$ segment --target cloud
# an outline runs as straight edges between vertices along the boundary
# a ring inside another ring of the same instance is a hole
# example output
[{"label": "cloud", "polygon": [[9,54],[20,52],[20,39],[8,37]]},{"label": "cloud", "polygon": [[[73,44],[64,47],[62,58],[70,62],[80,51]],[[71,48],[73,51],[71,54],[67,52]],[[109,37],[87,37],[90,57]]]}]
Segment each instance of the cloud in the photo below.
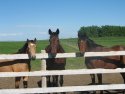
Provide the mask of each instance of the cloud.
[{"label": "cloud", "polygon": [[41,25],[16,25],[16,27],[25,28],[39,28],[44,26]]},{"label": "cloud", "polygon": [[40,34],[44,34],[43,35],[47,34],[47,32],[41,32],[43,31],[39,32],[36,33]]},{"label": "cloud", "polygon": [[24,35],[22,33],[0,33],[0,36],[3,37],[11,36],[15,36]]}]

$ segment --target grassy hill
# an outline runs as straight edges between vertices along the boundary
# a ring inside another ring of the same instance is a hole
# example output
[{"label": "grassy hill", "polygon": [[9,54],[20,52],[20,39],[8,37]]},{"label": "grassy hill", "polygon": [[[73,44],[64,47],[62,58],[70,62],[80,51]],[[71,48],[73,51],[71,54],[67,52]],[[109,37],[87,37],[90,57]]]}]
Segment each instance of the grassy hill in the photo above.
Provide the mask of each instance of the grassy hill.
[{"label": "grassy hill", "polygon": [[[93,40],[98,44],[105,46],[110,47],[114,45],[125,45],[125,38],[123,37],[105,37],[103,38],[92,38],[92,40]],[[25,42],[0,42],[0,53],[3,54],[9,54],[17,52],[19,48],[20,49],[22,47]],[[77,39],[73,38],[69,39],[61,39],[60,41],[66,52],[78,52]],[[76,69],[85,68],[84,62],[84,58],[68,58],[67,60],[66,69]],[[40,40],[42,41],[38,41],[37,44],[37,53],[40,53],[41,51],[42,49],[43,51],[48,44],[49,44],[48,40]],[[38,60],[34,60],[36,61],[32,61],[32,70],[40,70],[40,66],[41,66],[40,62],[42,61]]]}]

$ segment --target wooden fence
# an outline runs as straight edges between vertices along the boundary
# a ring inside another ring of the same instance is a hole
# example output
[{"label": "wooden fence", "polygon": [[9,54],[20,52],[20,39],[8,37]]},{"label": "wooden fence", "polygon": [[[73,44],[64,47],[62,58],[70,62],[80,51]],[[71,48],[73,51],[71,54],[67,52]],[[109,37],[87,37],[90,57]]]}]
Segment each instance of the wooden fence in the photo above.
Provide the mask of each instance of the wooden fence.
[{"label": "wooden fence", "polygon": [[[69,70],[65,70],[57,71],[59,70],[50,71],[46,71],[46,64],[45,59],[48,58],[54,58],[50,55],[52,54],[45,53],[45,51],[42,51],[42,53],[36,54],[36,59],[41,59],[42,61],[41,60],[42,69],[44,69],[40,71],[28,72],[0,72],[0,77],[8,77],[25,76],[42,76],[42,88],[36,88],[18,89],[0,89],[0,93],[2,94],[9,93],[13,94],[12,93],[44,93],[60,92],[64,92],[81,91],[85,91],[102,90],[121,89],[125,89],[125,85],[124,84],[120,84],[104,85],[98,85],[80,86],[74,86],[56,87],[46,87],[46,76],[51,75],[69,75],[86,74],[90,74],[107,73],[116,73],[125,72],[125,69],[117,68],[119,69],[87,69]],[[85,54],[84,52],[84,57],[101,56],[112,56],[121,55],[125,55],[125,51],[120,51],[114,52],[116,51],[111,51],[109,52],[87,52]],[[14,55],[9,54],[7,55],[0,55],[0,59],[28,59],[28,55],[26,54],[12,54]],[[83,54],[77,53],[58,53],[55,58],[66,58],[81,57]]]}]

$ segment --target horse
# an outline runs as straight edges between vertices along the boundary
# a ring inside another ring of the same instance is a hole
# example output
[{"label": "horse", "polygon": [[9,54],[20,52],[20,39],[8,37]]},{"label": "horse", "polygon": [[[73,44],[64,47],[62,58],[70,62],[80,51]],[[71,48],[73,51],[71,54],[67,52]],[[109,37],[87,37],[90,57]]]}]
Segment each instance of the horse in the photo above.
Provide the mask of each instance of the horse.
[{"label": "horse", "polygon": [[[50,28],[48,31],[48,32],[50,36],[49,42],[51,43],[45,48],[45,50],[46,52],[51,54],[51,55],[53,58],[50,58],[46,59],[47,67],[46,69],[49,70],[65,70],[66,60],[66,58],[54,58],[55,57],[57,53],[64,53],[65,52],[63,48],[60,43],[59,38],[59,29],[56,30],[56,32],[52,32]],[[58,75],[60,76],[54,75],[56,76],[48,76],[47,79],[47,85],[48,87],[52,87],[63,86],[63,75]]]},{"label": "horse", "polygon": [[[0,72],[29,72],[31,70],[31,66],[30,64],[31,60],[35,60],[36,56],[36,38],[33,40],[31,40],[27,39],[26,43],[24,45],[21,49],[17,50],[19,51],[13,54],[28,54],[29,58],[30,59],[22,59],[8,60],[0,60]],[[23,79],[23,87],[26,88],[28,87],[28,76],[24,76]],[[15,88],[19,88],[19,84],[21,79],[21,77],[15,77]]]},{"label": "horse", "polygon": [[[125,66],[125,56],[122,56],[118,55],[120,56],[113,56],[97,57],[86,57],[85,59],[85,63],[87,67],[87,68],[92,69],[98,68],[111,69],[120,68],[124,68]],[[84,54],[84,52],[98,52],[113,51],[123,51],[125,50],[125,46],[121,45],[116,45],[111,47],[107,47],[100,45],[96,43],[88,37],[86,33],[78,33],[78,46],[81,53]],[[102,84],[102,74],[97,74],[98,82],[98,84]],[[95,76],[94,74],[90,74],[92,82],[92,84],[95,84]],[[125,73],[121,73],[122,78],[123,78],[125,84]]]}]

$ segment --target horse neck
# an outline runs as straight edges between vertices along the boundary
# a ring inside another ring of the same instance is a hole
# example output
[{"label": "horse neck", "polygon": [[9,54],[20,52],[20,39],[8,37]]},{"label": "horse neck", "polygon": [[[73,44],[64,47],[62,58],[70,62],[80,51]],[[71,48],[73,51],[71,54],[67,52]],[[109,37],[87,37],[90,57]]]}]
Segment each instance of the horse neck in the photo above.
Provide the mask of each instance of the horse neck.
[{"label": "horse neck", "polygon": [[101,48],[100,47],[102,48],[103,46],[98,44],[93,41],[94,40],[89,39],[87,43],[87,51],[89,51],[93,50],[97,48]]},{"label": "horse neck", "polygon": [[59,47],[58,52],[63,53],[65,52],[62,46],[59,44],[59,45],[58,49]]},{"label": "horse neck", "polygon": [[51,46],[49,44],[45,49],[45,50],[48,54],[51,50]]},{"label": "horse neck", "polygon": [[27,49],[28,43],[25,43],[23,47],[20,49],[19,50],[17,53],[27,53]]}]

